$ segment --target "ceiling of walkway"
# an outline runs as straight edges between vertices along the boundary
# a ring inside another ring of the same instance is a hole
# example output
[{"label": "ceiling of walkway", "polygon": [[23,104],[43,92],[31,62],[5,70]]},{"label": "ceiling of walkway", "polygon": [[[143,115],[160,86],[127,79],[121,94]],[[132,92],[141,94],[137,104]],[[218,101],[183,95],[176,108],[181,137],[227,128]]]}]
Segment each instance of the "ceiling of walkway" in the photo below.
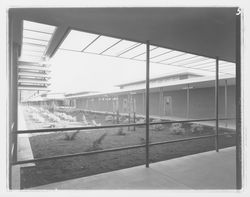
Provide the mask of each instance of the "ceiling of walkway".
[{"label": "ceiling of walkway", "polygon": [[58,27],[67,27],[80,30],[114,37],[139,42],[144,42],[149,40],[151,44],[158,46],[209,57],[218,57],[223,60],[235,62],[235,18],[236,8],[23,8],[21,9],[12,9],[11,11],[18,19],[31,21],[48,24]]}]

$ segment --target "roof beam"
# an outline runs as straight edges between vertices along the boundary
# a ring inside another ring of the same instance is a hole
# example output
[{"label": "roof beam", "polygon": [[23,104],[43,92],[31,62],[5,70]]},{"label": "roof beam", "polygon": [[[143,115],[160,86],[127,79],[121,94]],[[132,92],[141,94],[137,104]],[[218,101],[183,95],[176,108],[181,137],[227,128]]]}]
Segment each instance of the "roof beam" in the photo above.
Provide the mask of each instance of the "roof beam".
[{"label": "roof beam", "polygon": [[33,66],[42,67],[46,67],[46,68],[50,67],[50,64],[48,64],[45,62],[35,62],[21,61],[19,59],[18,64],[20,66]]},{"label": "roof beam", "polygon": [[[126,50],[122,52],[118,55],[115,57],[119,57],[124,54],[134,49],[135,48],[136,48],[142,45],[142,43],[137,43],[133,45],[132,46],[127,48],[128,49],[124,49]],[[129,59],[128,57],[127,59]]]},{"label": "roof beam", "polygon": [[122,39],[119,40],[119,41],[113,44],[104,50],[100,53],[98,54],[100,55],[107,51],[122,41]]},{"label": "roof beam", "polygon": [[91,41],[88,45],[81,50],[81,52],[83,52],[89,47],[102,36],[100,35],[98,35],[95,39]]},{"label": "roof beam", "polygon": [[56,28],[56,30],[53,35],[47,48],[45,52],[45,56],[51,58],[55,53],[61,44],[68,34],[69,32],[69,27],[67,26],[60,26]]},{"label": "roof beam", "polygon": [[186,53],[182,53],[184,54],[176,55],[176,56],[165,59],[158,62],[155,63],[158,63],[168,61],[168,60],[173,59],[177,57],[178,57],[188,54]]},{"label": "roof beam", "polygon": [[27,90],[42,91],[49,91],[51,90],[46,87],[42,87],[29,85],[21,85],[23,86],[18,86],[18,89],[21,90]]}]

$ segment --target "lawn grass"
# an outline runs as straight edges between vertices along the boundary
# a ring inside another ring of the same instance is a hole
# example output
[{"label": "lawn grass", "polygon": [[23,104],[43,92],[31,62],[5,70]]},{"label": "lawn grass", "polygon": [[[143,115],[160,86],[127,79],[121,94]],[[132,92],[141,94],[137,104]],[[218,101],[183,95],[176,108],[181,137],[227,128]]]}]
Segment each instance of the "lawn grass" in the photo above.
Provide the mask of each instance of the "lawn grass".
[{"label": "lawn grass", "polygon": [[[87,176],[110,171],[141,165],[145,164],[145,148],[138,148],[135,149],[96,154],[94,155],[82,156],[71,158],[59,159],[51,161],[38,162],[35,166],[21,168],[21,188],[27,188],[80,177]],[[93,146],[94,142],[106,133],[99,145],[99,149],[107,149],[141,144],[145,143],[145,127],[136,127],[136,131],[129,130],[125,127],[121,135],[118,128],[82,131],[78,133],[74,141],[64,139],[65,135],[63,132],[59,132],[50,134],[30,136],[30,141],[34,157],[35,158],[39,158],[74,153],[90,151]],[[152,146],[150,148],[150,162],[155,162],[197,153],[214,150],[214,138],[203,139]],[[214,132],[213,127],[204,126],[202,132],[197,134],[190,131],[190,124],[182,124],[186,131],[183,135],[177,135],[170,132],[169,125],[164,125],[164,129],[160,131],[156,131],[150,128],[150,142],[157,142],[213,134]],[[230,134],[229,135],[220,137],[219,142],[220,148],[235,146],[235,136]],[[105,115],[97,115],[89,114],[85,117],[90,120],[95,119],[97,123],[110,124],[109,122],[104,122]],[[220,129],[220,133],[229,133],[233,132],[225,129]]]}]

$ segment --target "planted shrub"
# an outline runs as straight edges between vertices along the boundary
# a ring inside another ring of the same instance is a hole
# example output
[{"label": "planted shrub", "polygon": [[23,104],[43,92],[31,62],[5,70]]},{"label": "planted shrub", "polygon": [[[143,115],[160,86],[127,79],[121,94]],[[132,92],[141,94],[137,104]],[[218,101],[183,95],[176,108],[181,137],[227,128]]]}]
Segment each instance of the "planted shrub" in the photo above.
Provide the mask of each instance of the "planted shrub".
[{"label": "planted shrub", "polygon": [[119,127],[118,130],[117,135],[120,135],[123,136],[127,134],[124,132],[123,131],[123,127]]},{"label": "planted shrub", "polygon": [[98,138],[94,141],[93,142],[92,146],[86,151],[89,151],[101,150],[103,148],[100,147],[102,142],[106,136],[108,134],[106,133],[103,134]]},{"label": "planted shrub", "polygon": [[55,128],[57,126],[54,124],[49,124],[49,126],[47,127],[51,128]]},{"label": "planted shrub", "polygon": [[[160,131],[164,129],[164,125],[162,124],[158,124],[154,125],[151,125],[151,128],[156,131]],[[155,119],[151,122],[161,122],[161,120],[159,119]]]},{"label": "planted shrub", "polygon": [[[140,137],[140,143],[142,144],[146,144],[146,139],[144,137]],[[149,138],[149,143],[151,143],[151,140]]]},{"label": "planted shrub", "polygon": [[[139,124],[141,123],[145,123],[145,119],[144,118],[141,118],[135,122]],[[140,126],[137,127],[144,127],[144,125]]]},{"label": "planted shrub", "polygon": [[203,126],[199,124],[192,124],[190,127],[191,132],[194,133],[202,133],[203,130]]},{"label": "planted shrub", "polygon": [[82,117],[82,121],[84,124],[88,124],[87,120],[85,115],[83,113]]},{"label": "planted shrub", "polygon": [[79,130],[73,132],[71,132],[73,131],[64,133],[64,140],[69,140],[70,141],[74,140],[79,132]]},{"label": "planted shrub", "polygon": [[96,123],[96,121],[94,120],[92,120],[92,125],[97,126],[101,126],[101,123]]},{"label": "planted shrub", "polygon": [[[130,123],[129,122],[129,119],[127,118],[125,119],[123,119],[123,123],[126,124]],[[131,120],[130,119],[130,121],[131,121]]]},{"label": "planted shrub", "polygon": [[105,117],[105,120],[106,122],[113,121],[113,116],[109,115]]},{"label": "planted shrub", "polygon": [[186,129],[182,128],[182,124],[180,123],[173,123],[170,128],[170,132],[173,134],[177,135],[181,135],[185,134],[185,130]]}]

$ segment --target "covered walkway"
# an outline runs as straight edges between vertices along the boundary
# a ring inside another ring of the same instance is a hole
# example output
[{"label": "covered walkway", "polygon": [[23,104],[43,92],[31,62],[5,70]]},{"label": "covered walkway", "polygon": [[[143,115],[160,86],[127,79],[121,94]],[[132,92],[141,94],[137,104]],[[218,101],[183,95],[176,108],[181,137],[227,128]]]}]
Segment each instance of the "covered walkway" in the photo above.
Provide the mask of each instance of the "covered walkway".
[{"label": "covered walkway", "polygon": [[54,189],[63,189],[67,190],[76,189],[236,189],[235,158],[235,147],[223,149],[218,153],[212,151],[174,159],[151,164],[149,168],[145,168],[145,166],[140,166],[96,175],[92,176],[75,179],[32,188],[31,189],[41,190]]},{"label": "covered walkway", "polygon": [[[20,134],[39,132],[35,130],[24,131],[17,128],[18,116],[18,91],[24,90],[47,91],[49,72],[45,71],[49,60],[60,50],[66,50],[79,53],[86,53],[126,59],[140,61],[145,63],[145,76],[146,80],[145,97],[145,115],[146,119],[145,146],[145,163],[147,168],[143,166],[52,184],[39,187],[33,189],[158,189],[242,189],[241,150],[241,41],[241,12],[237,7],[227,7],[215,8],[211,7],[195,8],[180,7],[176,8],[169,7],[163,8],[110,8],[66,8],[10,8],[9,13],[9,81],[10,98],[9,107],[10,116],[9,127],[10,132],[9,155],[9,188],[13,190],[12,175],[16,177],[16,173],[12,171],[12,166],[24,163],[17,160],[17,140]],[[236,91],[236,148],[222,150],[218,153],[214,151],[170,160],[149,165],[150,97],[150,84],[151,64],[160,64],[166,69],[172,66],[186,70],[201,69],[215,74],[215,101],[216,138],[215,149],[218,150],[219,112],[219,81],[221,73],[235,75]],[[43,129],[43,132],[53,132],[64,129],[53,128]],[[39,78],[38,82],[30,82],[30,77]],[[39,158],[25,162],[40,162]],[[75,155],[71,154],[56,157],[71,157]],[[65,128],[69,130],[76,130],[76,128]],[[125,48],[119,47],[125,43]],[[32,66],[29,69],[22,66]],[[102,129],[102,127],[95,127],[95,129]],[[230,73],[226,72],[229,66]],[[94,151],[90,154],[99,153]],[[138,60],[142,54],[143,58]],[[113,48],[119,46],[117,50]]]}]

